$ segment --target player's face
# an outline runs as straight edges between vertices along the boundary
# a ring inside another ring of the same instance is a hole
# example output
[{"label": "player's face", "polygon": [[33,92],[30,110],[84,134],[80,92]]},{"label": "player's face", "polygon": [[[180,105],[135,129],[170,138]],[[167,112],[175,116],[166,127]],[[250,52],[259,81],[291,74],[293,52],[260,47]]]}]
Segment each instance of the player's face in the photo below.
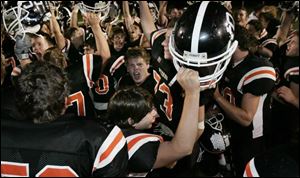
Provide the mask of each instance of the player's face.
[{"label": "player's face", "polygon": [[247,12],[244,10],[239,10],[237,16],[237,21],[240,22],[244,23],[247,19]]},{"label": "player's face", "polygon": [[49,47],[49,46],[45,38],[43,37],[34,37],[36,38],[32,38],[31,41],[32,46],[34,54],[35,52],[36,54],[38,58],[38,59],[42,59],[42,57],[45,52]]},{"label": "player's face", "polygon": [[134,40],[138,39],[141,35],[141,31],[140,27],[136,25],[132,25],[131,28],[132,28],[132,32],[130,33],[130,37],[133,41]]},{"label": "player's face", "polygon": [[156,110],[157,109],[154,109],[146,115],[141,121],[133,125],[135,129],[141,130],[150,129],[158,116],[158,114]]},{"label": "player's face", "polygon": [[94,54],[95,52],[95,50],[89,46],[84,46],[83,50],[84,48],[84,54]]},{"label": "player's face", "polygon": [[172,60],[172,56],[169,50],[169,42],[170,36],[172,32],[172,28],[169,28],[166,33],[165,35],[165,39],[162,43],[162,45],[164,48],[164,58],[168,60]]},{"label": "player's face", "polygon": [[297,35],[295,35],[288,44],[286,52],[286,56],[299,56],[299,36]]},{"label": "player's face", "polygon": [[124,47],[125,43],[125,35],[120,33],[121,34],[118,34],[114,35],[112,42],[115,50],[118,51],[119,51]]},{"label": "player's face", "polygon": [[136,85],[139,85],[143,83],[149,75],[148,68],[149,70],[149,63],[148,65],[142,57],[137,57],[139,58],[132,58],[128,60],[127,70],[129,73],[131,77],[134,81]]}]

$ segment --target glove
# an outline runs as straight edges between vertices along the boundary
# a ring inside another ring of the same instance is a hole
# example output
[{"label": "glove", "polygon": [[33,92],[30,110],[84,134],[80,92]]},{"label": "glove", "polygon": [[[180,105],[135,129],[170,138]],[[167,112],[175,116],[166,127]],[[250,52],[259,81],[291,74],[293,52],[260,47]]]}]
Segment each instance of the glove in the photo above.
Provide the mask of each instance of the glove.
[{"label": "glove", "polygon": [[31,41],[30,37],[26,34],[25,33],[24,39],[21,35],[17,35],[15,39],[16,39],[15,51],[15,55],[16,55],[18,60],[28,59],[29,58],[29,54],[32,52],[30,51],[31,45]]}]

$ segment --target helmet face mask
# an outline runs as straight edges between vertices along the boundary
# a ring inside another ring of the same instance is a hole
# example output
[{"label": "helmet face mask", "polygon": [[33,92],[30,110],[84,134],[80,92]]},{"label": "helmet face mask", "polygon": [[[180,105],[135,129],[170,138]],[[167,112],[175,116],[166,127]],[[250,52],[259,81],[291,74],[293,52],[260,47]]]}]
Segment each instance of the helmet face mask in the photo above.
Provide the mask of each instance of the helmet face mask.
[{"label": "helmet face mask", "polygon": [[[173,64],[177,70],[182,66],[199,71],[199,78],[202,91],[203,90],[215,87],[217,82],[220,80],[230,61],[231,57],[235,50],[238,44],[234,39],[234,21],[231,15],[225,7],[218,3],[203,1],[203,2],[194,4],[188,8],[177,22],[170,37],[169,44],[169,49],[173,59]],[[219,17],[217,18],[211,18],[213,17]]]},{"label": "helmet face mask", "polygon": [[223,153],[230,144],[230,134],[224,131],[222,123],[224,116],[222,113],[215,113],[210,116],[210,117],[205,119],[205,129],[201,137],[200,138],[200,144],[204,149],[206,151],[213,154],[218,154]]},{"label": "helmet face mask", "polygon": [[108,16],[110,10],[110,6],[111,2],[109,1],[83,1],[79,3],[78,4],[79,8],[82,14],[91,13],[95,13],[99,15],[102,21],[104,19]]},{"label": "helmet face mask", "polygon": [[3,10],[2,15],[4,27],[9,34],[14,38],[14,40],[17,35],[21,35],[24,39],[26,32],[32,33],[36,33],[39,29],[40,31],[40,23],[45,12],[46,12],[46,8],[44,2],[40,1],[18,1],[17,3],[9,4],[10,2],[2,4],[5,6]]}]

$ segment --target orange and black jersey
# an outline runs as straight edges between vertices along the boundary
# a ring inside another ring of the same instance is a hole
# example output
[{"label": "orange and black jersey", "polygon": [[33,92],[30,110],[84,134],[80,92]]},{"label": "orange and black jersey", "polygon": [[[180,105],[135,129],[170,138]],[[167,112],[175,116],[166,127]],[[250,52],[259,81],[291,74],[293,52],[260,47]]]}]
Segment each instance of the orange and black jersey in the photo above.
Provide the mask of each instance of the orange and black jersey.
[{"label": "orange and black jersey", "polygon": [[101,73],[102,59],[101,57],[97,55],[88,54],[83,56],[81,61],[75,62],[70,65],[66,68],[71,87],[71,91],[69,96],[67,102],[68,107],[66,113],[74,113],[79,116],[86,116],[89,118],[94,118],[96,117],[94,109],[92,100],[89,94],[89,91],[97,80]]},{"label": "orange and black jersey", "polygon": [[244,94],[249,93],[256,96],[260,96],[259,107],[258,105],[257,112],[254,117],[251,125],[247,127],[241,127],[238,123],[232,122],[232,138],[237,139],[241,141],[245,141],[249,140],[263,136],[265,131],[263,127],[267,126],[267,124],[262,124],[269,119],[270,107],[270,94],[274,88],[276,77],[275,70],[270,62],[254,56],[248,55],[245,59],[235,66],[229,66],[225,72],[223,79],[219,86],[219,88],[223,96],[232,104],[238,107],[241,107],[242,98]]},{"label": "orange and black jersey", "polygon": [[290,83],[293,82],[297,84],[299,84],[299,57],[289,57],[285,56],[281,58],[283,61],[281,62],[282,66],[278,66],[279,72],[279,81],[281,81],[277,84],[280,86],[284,85],[285,86],[289,86]]},{"label": "orange and black jersey", "polygon": [[95,84],[92,90],[94,102],[94,106],[96,110],[100,111],[104,111],[107,109],[107,105],[109,100],[116,90],[115,90],[117,83],[120,78],[126,74],[126,68],[124,64],[124,56],[121,56],[117,58],[110,58],[107,65],[106,65],[104,70],[102,74],[97,77]]},{"label": "orange and black jersey", "polygon": [[18,121],[10,119],[1,119],[1,176],[23,176],[27,177],[42,176],[58,177],[62,176],[66,177],[81,176],[79,177],[91,176],[104,177],[125,176],[127,172],[127,164],[128,157],[125,137],[119,128],[115,127],[111,130],[106,129],[93,120],[86,120],[78,118],[64,116],[50,123],[40,124],[34,124],[31,120],[22,121]]},{"label": "orange and black jersey", "polygon": [[245,169],[243,177],[295,177],[299,177],[299,145],[275,145],[277,146],[270,149],[264,153],[256,156],[249,161]]},{"label": "orange and black jersey", "polygon": [[[174,132],[175,132],[180,119],[183,107],[184,93],[183,89],[177,81],[172,85],[170,83],[177,73],[177,71],[173,64],[173,60],[166,60],[164,57],[164,52],[162,44],[165,38],[166,29],[162,29],[157,31],[156,31],[151,34],[152,56],[152,65],[155,71],[157,71],[155,75],[155,80],[158,81],[158,85],[156,87],[157,92],[154,97],[157,101],[157,107],[160,117],[163,118],[161,121],[170,128]],[[200,99],[199,104],[200,106],[205,105],[211,100],[214,89],[206,90],[200,93]]]},{"label": "orange and black jersey", "polygon": [[135,175],[133,174],[136,173],[144,173],[146,174],[152,170],[157,157],[158,150],[160,143],[164,141],[163,140],[160,136],[152,134],[144,133],[140,133],[142,132],[132,129],[122,129],[123,132],[126,138],[127,145],[128,149],[128,159],[129,157],[128,168],[129,174]]}]

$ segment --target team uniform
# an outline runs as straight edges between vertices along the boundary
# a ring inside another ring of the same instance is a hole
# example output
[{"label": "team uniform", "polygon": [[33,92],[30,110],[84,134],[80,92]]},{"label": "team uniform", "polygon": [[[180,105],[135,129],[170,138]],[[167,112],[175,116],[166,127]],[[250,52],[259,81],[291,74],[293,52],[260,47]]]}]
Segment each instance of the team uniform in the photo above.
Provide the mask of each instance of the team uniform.
[{"label": "team uniform", "polygon": [[111,131],[107,131],[104,127],[92,120],[85,120],[77,118],[64,116],[50,123],[44,124],[35,124],[30,120],[22,121],[18,121],[10,119],[1,119],[1,176],[22,176],[26,177],[43,176],[57,177],[61,176],[68,177],[73,177],[77,176],[86,177],[94,176],[101,177],[107,177],[122,176],[126,175],[128,155],[126,141],[124,136],[119,127],[114,127]]},{"label": "team uniform", "polygon": [[277,146],[267,151],[266,153],[256,156],[249,161],[245,169],[243,177],[299,177],[299,150],[298,145],[280,145],[282,146]]},{"label": "team uniform", "polygon": [[138,131],[131,129],[122,129],[123,132],[126,138],[126,140],[128,148],[128,160],[129,158],[128,166],[129,176],[145,176],[152,170],[157,157],[158,151],[159,146],[162,141],[163,143],[163,138],[157,135],[145,133],[141,133]]},{"label": "team uniform", "polygon": [[229,102],[237,107],[241,108],[242,98],[244,94],[249,93],[256,96],[260,96],[258,107],[252,122],[248,127],[244,127],[229,119],[226,119],[231,132],[231,138],[230,142],[232,146],[233,161],[235,165],[238,175],[243,174],[239,171],[243,171],[245,165],[255,154],[260,153],[265,149],[265,143],[270,131],[270,94],[274,86],[276,77],[275,71],[271,63],[254,56],[248,55],[246,58],[233,66],[228,68],[219,87],[223,95]]},{"label": "team uniform", "polygon": [[[154,98],[154,99],[159,101],[158,109],[160,107],[159,114],[161,118],[163,116],[162,122],[166,125],[171,128],[171,130],[175,133],[178,124],[180,119],[183,107],[184,93],[180,84],[176,81],[172,84],[173,79],[177,73],[177,71],[174,65],[172,60],[166,60],[164,57],[164,53],[163,46],[161,45],[165,38],[166,29],[160,29],[162,30],[155,31],[151,34],[152,56],[152,62],[153,68],[157,71],[157,75],[156,80],[159,81],[158,87],[158,91]],[[208,104],[212,99],[212,95],[215,89],[208,89],[200,92],[200,99],[199,104],[200,106]]]},{"label": "team uniform", "polygon": [[[273,118],[272,125],[272,145],[276,145],[285,143],[290,142],[298,142],[299,128],[299,119],[298,121],[299,113],[299,109],[287,103],[281,99],[277,97],[276,91],[272,93],[272,120]],[[298,84],[299,86],[299,57],[289,57],[285,56],[286,46],[287,45],[283,45],[276,54],[277,54],[272,61],[276,70],[277,74],[276,88],[283,86],[289,87],[291,83]],[[289,118],[283,121],[282,123],[283,118]],[[278,129],[282,131],[279,134]]]},{"label": "team uniform", "polygon": [[124,58],[125,57],[121,56],[117,58],[110,58],[108,63],[105,68],[102,74],[98,77],[92,90],[95,109],[98,115],[98,117],[102,117],[102,115],[106,113],[107,107],[109,100],[114,93],[115,93],[118,80],[123,76],[124,76],[126,72],[126,68],[124,64]]},{"label": "team uniform", "polygon": [[85,116],[89,118],[96,118],[96,114],[94,109],[92,100],[89,93],[94,84],[97,80],[101,73],[102,60],[100,56],[89,54],[82,56],[82,61],[76,62],[71,63],[65,70],[67,71],[68,77],[70,81],[71,89],[70,94],[67,100],[67,105],[68,107],[66,113],[73,113],[79,116]]}]

